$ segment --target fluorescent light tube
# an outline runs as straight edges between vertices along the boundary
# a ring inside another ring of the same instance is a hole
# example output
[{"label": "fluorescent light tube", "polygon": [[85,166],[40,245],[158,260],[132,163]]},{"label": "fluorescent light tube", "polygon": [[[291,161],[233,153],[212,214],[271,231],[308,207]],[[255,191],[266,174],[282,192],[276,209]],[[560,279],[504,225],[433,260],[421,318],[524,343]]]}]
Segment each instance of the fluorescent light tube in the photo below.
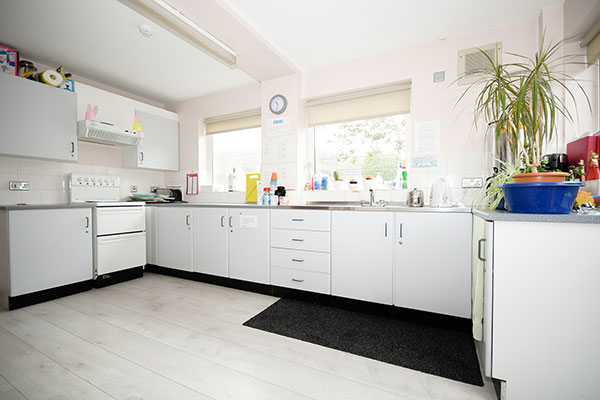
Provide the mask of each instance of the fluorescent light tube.
[{"label": "fluorescent light tube", "polygon": [[156,23],[185,40],[196,47],[204,51],[226,65],[232,67],[237,67],[237,57],[235,51],[223,43],[218,39],[192,21],[177,10],[162,0],[118,0],[123,4]]}]

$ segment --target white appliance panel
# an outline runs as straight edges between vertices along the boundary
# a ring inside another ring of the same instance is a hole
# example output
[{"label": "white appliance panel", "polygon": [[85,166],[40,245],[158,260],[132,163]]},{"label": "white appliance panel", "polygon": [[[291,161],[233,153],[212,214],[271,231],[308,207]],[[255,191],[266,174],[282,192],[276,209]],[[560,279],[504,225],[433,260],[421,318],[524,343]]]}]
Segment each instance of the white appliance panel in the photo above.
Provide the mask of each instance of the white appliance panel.
[{"label": "white appliance panel", "polygon": [[117,271],[144,265],[146,264],[146,236],[145,232],[134,233],[111,236],[99,237],[96,240],[96,274],[101,275]]},{"label": "white appliance panel", "polygon": [[125,206],[123,207],[98,207],[94,209],[95,214],[94,216],[96,235],[105,235],[121,233],[145,231],[145,206],[137,206],[129,207]]}]

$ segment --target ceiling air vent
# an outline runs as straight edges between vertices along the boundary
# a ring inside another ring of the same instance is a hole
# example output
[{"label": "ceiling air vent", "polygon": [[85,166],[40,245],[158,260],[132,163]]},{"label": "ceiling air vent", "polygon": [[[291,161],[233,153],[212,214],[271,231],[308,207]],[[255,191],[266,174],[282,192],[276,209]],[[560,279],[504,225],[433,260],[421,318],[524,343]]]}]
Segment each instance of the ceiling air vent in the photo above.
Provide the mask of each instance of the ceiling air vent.
[{"label": "ceiling air vent", "polygon": [[501,63],[502,57],[502,45],[500,41],[489,45],[467,49],[460,50],[458,54],[458,85],[464,85],[471,84],[481,77],[481,72],[487,70],[491,70],[491,66],[486,54],[493,60]]}]

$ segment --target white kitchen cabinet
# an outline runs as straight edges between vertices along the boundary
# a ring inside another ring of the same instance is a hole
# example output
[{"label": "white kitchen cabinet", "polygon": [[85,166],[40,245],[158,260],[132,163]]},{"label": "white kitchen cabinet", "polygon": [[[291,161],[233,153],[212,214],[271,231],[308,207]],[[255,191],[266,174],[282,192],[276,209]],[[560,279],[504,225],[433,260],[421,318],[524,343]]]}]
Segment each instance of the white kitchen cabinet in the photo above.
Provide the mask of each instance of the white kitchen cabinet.
[{"label": "white kitchen cabinet", "polygon": [[193,247],[194,262],[193,269],[196,272],[226,277],[229,275],[228,260],[228,243],[229,221],[227,208],[199,207],[193,209],[194,236]]},{"label": "white kitchen cabinet", "polygon": [[326,294],[331,294],[330,281],[331,274],[330,257],[331,246],[330,239],[331,220],[329,211],[319,210],[306,210],[293,209],[289,210],[271,210],[271,284],[273,285]]},{"label": "white kitchen cabinet", "polygon": [[333,211],[331,219],[331,295],[392,305],[393,301],[393,242],[394,216],[392,212],[370,211]]},{"label": "white kitchen cabinet", "polygon": [[265,209],[232,208],[210,207],[199,207],[194,209],[194,272],[204,273],[258,283],[268,284],[270,280],[269,276],[269,211]]},{"label": "white kitchen cabinet", "polygon": [[72,161],[77,161],[77,131],[76,108],[76,95],[72,92],[7,74],[0,73],[0,84],[2,95],[0,99],[0,119],[2,126],[0,130],[0,154],[59,160]]},{"label": "white kitchen cabinet", "polygon": [[153,206],[146,206],[145,209],[146,215],[145,213],[146,237],[146,259],[148,264],[157,265],[157,228],[156,224],[157,214],[157,207]]},{"label": "white kitchen cabinet", "polygon": [[8,298],[19,296],[66,285],[91,280],[93,275],[91,208],[68,208],[64,209],[35,209],[0,211],[0,254],[0,296],[2,305],[8,309]]},{"label": "white kitchen cabinet", "polygon": [[269,243],[269,210],[265,209],[230,208],[229,211],[228,221],[229,231],[229,277],[242,280],[266,284],[270,284]]},{"label": "white kitchen cabinet", "polygon": [[399,212],[395,214],[396,222],[395,230],[396,236],[395,246],[394,305],[414,309],[467,318],[471,318],[471,252],[472,218],[471,213],[413,212]]},{"label": "white kitchen cabinet", "polygon": [[127,167],[131,167],[177,171],[179,168],[179,137],[178,122],[176,115],[168,117],[157,115],[136,109],[135,116],[141,120],[143,133],[143,138],[140,144],[136,147],[127,147],[123,149],[123,165]]},{"label": "white kitchen cabinet", "polygon": [[157,261],[156,265],[191,272],[193,269],[193,228],[192,207],[184,207],[157,206],[156,215],[156,236],[157,246],[156,257]]}]

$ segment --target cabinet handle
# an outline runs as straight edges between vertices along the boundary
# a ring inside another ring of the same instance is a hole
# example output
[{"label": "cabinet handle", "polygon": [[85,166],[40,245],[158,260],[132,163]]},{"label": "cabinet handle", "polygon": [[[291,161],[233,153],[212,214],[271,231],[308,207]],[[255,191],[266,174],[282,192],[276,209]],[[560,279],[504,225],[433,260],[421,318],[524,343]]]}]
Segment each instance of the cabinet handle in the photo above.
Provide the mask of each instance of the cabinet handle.
[{"label": "cabinet handle", "polygon": [[71,154],[74,154],[75,152],[75,144],[73,141],[69,143],[71,143]]},{"label": "cabinet handle", "polygon": [[232,216],[229,216],[229,227],[232,228],[233,228],[232,221]]},{"label": "cabinet handle", "polygon": [[290,259],[294,262],[298,262],[300,263],[305,261],[302,259],[292,259],[294,258]]},{"label": "cabinet handle", "polygon": [[486,261],[485,257],[482,257],[481,254],[482,247],[482,243],[486,241],[486,239],[484,238],[482,238],[478,240],[478,255],[477,253],[478,258],[482,261]]},{"label": "cabinet handle", "polygon": [[190,226],[190,215],[186,215],[186,225]]},{"label": "cabinet handle", "polygon": [[297,222],[302,222],[305,220],[302,218],[292,218],[292,221]]},{"label": "cabinet handle", "polygon": [[144,153],[142,152],[140,152],[140,157],[141,155],[140,161],[143,162],[144,160]]},{"label": "cabinet handle", "polygon": [[302,242],[305,240],[303,239],[292,238],[291,240],[297,242]]},{"label": "cabinet handle", "polygon": [[297,282],[304,282],[304,279],[300,279],[302,280],[298,279],[292,278],[292,281]]},{"label": "cabinet handle", "polygon": [[386,221],[384,228],[385,234],[384,232],[386,238],[387,236],[388,238],[388,224]]},{"label": "cabinet handle", "polygon": [[221,227],[224,227],[225,226],[224,219],[226,217],[222,216],[221,217]]},{"label": "cabinet handle", "polygon": [[88,216],[85,217],[86,221],[86,224],[85,229],[88,229],[89,228],[89,224],[90,220]]},{"label": "cabinet handle", "polygon": [[403,225],[404,224],[400,223],[399,228],[399,237],[402,238],[403,238]]}]

